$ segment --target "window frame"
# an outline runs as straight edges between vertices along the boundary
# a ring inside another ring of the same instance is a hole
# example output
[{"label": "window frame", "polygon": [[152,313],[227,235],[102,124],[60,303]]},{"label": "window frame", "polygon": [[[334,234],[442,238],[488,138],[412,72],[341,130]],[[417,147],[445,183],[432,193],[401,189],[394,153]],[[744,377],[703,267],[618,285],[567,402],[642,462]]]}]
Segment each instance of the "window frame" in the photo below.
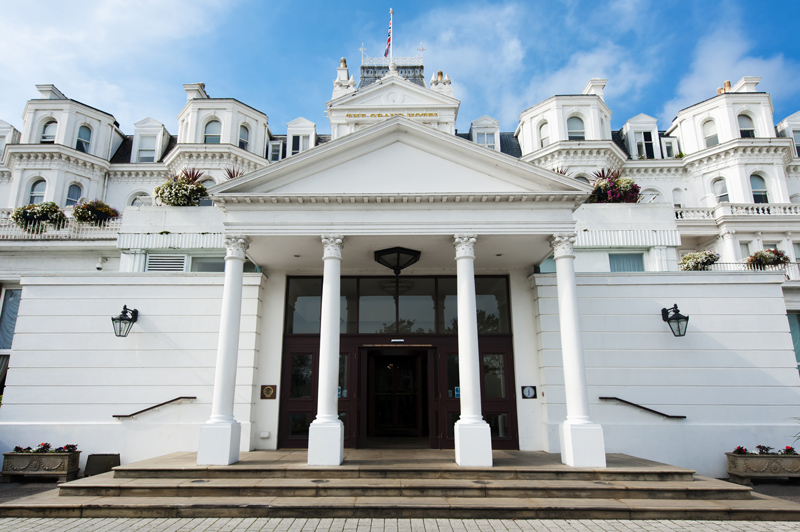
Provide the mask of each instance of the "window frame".
[{"label": "window frame", "polygon": [[[644,258],[645,253],[640,251],[641,252],[631,252],[621,253],[611,252],[608,254],[609,260],[609,273],[628,273],[645,272],[646,270],[645,262]],[[636,257],[641,259],[641,270],[638,269],[634,270],[614,270],[614,265],[612,261],[611,257],[623,257],[621,256],[630,257]]]},{"label": "window frame", "polygon": [[[550,139],[549,122],[545,120],[539,127],[538,130],[539,138],[539,142],[540,148],[544,148],[550,144]],[[543,136],[543,129],[546,134],[546,136]]]},{"label": "window frame", "polygon": [[[291,149],[291,155],[296,155],[310,149],[310,134],[297,134],[291,136],[292,140]],[[295,142],[297,142],[297,150],[295,147]]]},{"label": "window frame", "polygon": [[[268,150],[267,157],[268,161],[273,162],[277,162],[282,160],[283,150],[283,142],[279,140],[277,141],[269,141],[268,146]],[[277,158],[273,159],[274,148],[277,148]]]},{"label": "window frame", "polygon": [[[66,196],[65,201],[65,206],[69,206],[76,205],[80,200],[82,196],[83,192],[82,185],[75,183],[71,183],[68,187]],[[71,195],[75,188],[77,188],[78,196]]]},{"label": "window frame", "polygon": [[[78,129],[76,144],[75,149],[80,152],[89,154],[90,152],[92,136],[92,130],[87,124],[82,124]],[[88,131],[88,139],[81,138],[81,132]]]},{"label": "window frame", "polygon": [[[249,140],[249,135],[250,131],[246,124],[241,124],[239,130],[238,147],[244,150],[248,150]],[[242,134],[244,131],[244,135]]]},{"label": "window frame", "polygon": [[[139,138],[139,143],[137,147],[136,163],[149,163],[156,162],[156,155],[157,135],[141,135]],[[152,139],[152,149],[149,145],[149,141],[145,144],[145,139]],[[152,157],[147,156],[143,157],[144,152],[152,153]],[[143,160],[143,158],[149,158],[153,160]]]},{"label": "window frame", "polygon": [[[715,146],[719,144],[719,138],[716,126],[715,120],[709,119],[702,123],[701,129],[704,140],[704,144],[705,148],[710,148]],[[706,132],[706,129],[709,124],[713,131]]]},{"label": "window frame", "polygon": [[[750,116],[745,113],[741,113],[737,115],[737,122],[739,133],[740,138],[755,138],[755,124],[754,120]],[[741,121],[742,118],[749,120],[751,128],[743,128]]]},{"label": "window frame", "polygon": [[[47,182],[43,177],[38,177],[32,181],[28,189],[29,193],[27,198],[29,199],[28,204],[34,204],[43,203],[44,199],[47,189]],[[40,193],[35,193],[34,189],[41,184],[45,185],[44,186]],[[34,197],[40,197],[40,201],[35,201]]]},{"label": "window frame", "polygon": [[795,147],[795,153],[798,158],[800,158],[800,129],[796,129],[798,130],[792,130],[792,136],[794,141]]},{"label": "window frame", "polygon": [[[204,131],[203,144],[221,144],[222,122],[218,119],[215,118],[210,120],[206,123],[204,127]],[[219,128],[219,133],[209,133],[209,128],[213,124],[217,124]],[[216,142],[212,141],[216,138]]]},{"label": "window frame", "polygon": [[[761,175],[757,173],[752,173],[749,178],[751,191],[751,196],[754,203],[758,204],[762,204],[769,203],[768,186],[765,178]],[[763,184],[763,188],[754,188],[753,180],[755,179],[760,180]]]},{"label": "window frame", "polygon": [[[567,137],[569,141],[585,141],[585,129],[586,127],[585,122],[580,116],[574,115],[576,116],[570,116],[567,120]],[[579,121],[581,125],[581,129],[570,129],[570,121],[574,120]]]},{"label": "window frame", "polygon": [[[58,122],[51,118],[46,121],[42,126],[39,141],[40,144],[55,144],[55,139],[57,134],[58,128]],[[48,129],[52,124],[54,128],[51,135],[48,133]]]},{"label": "window frame", "polygon": [[[146,192],[142,191],[136,193],[130,197],[127,205],[137,207],[142,206],[153,206],[153,196]],[[138,199],[146,196],[151,201],[148,203],[141,203],[138,205],[134,204]]]},{"label": "window frame", "polygon": [[[715,198],[717,204],[730,202],[730,197],[728,192],[726,179],[723,177],[718,177],[711,182],[712,192],[714,194]],[[718,184],[720,184],[722,188],[718,191]],[[724,200],[720,199],[724,196]]]}]

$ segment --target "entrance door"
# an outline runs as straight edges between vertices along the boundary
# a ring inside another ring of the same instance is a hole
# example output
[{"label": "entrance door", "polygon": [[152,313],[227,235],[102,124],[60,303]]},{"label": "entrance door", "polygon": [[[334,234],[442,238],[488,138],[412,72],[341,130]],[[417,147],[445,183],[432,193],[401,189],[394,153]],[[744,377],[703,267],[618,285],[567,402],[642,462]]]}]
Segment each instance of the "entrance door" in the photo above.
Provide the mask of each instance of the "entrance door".
[{"label": "entrance door", "polygon": [[407,447],[411,446],[430,447],[429,408],[428,404],[429,390],[428,367],[428,349],[400,348],[367,348],[362,351],[362,387],[366,392],[362,397],[361,406],[363,438],[359,438],[359,446],[375,447],[394,446]]}]

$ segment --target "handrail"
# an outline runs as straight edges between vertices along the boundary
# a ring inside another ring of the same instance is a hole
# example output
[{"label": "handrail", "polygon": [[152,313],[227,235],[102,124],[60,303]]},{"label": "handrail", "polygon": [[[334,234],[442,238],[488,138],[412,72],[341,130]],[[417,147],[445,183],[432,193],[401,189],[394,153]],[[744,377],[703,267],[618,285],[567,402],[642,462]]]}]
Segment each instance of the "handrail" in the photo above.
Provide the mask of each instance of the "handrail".
[{"label": "handrail", "polygon": [[123,415],[114,415],[111,417],[120,418],[127,418],[132,417],[145,412],[174,402],[186,399],[187,400],[193,400],[198,398],[195,396],[181,396],[169,400],[146,408],[131,414]]},{"label": "handrail", "polygon": [[615,400],[628,405],[632,406],[637,407],[646,411],[672,419],[686,419],[686,416],[678,415],[671,415],[634,403],[630,401],[616,397],[599,397],[600,400]]}]

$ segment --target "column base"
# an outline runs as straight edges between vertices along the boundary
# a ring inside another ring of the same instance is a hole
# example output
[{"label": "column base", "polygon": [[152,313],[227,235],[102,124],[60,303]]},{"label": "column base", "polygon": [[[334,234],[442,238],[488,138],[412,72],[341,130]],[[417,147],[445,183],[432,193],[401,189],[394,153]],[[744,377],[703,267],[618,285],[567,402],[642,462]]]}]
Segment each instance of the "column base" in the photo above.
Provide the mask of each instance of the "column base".
[{"label": "column base", "polygon": [[572,424],[565,420],[559,427],[561,454],[562,463],[574,467],[606,467],[606,461],[603,431],[601,425],[595,423],[579,424]]},{"label": "column base", "polygon": [[339,466],[343,461],[343,451],[344,429],[343,423],[339,420],[332,422],[319,422],[315,420],[311,424],[309,430],[308,465],[335,466]]},{"label": "column base", "polygon": [[239,461],[241,430],[241,425],[235,421],[231,423],[205,423],[200,428],[200,435],[197,458],[197,465],[229,465]]},{"label": "column base", "polygon": [[491,441],[491,433],[490,426],[484,421],[477,423],[464,424],[460,420],[456,422],[454,429],[455,435],[455,455],[456,461],[459,466],[486,467],[491,467],[493,463]]}]

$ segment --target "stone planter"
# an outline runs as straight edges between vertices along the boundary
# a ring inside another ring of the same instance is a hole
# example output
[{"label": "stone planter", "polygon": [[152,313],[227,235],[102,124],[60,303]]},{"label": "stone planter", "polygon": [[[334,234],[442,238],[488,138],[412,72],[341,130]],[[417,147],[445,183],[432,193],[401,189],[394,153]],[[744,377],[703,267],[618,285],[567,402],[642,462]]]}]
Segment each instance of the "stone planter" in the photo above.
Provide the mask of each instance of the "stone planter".
[{"label": "stone planter", "polygon": [[64,482],[76,479],[79,471],[79,462],[81,451],[66,453],[4,453],[2,476],[3,483],[19,480],[23,477],[38,477],[57,478],[58,482]]},{"label": "stone planter", "polygon": [[751,484],[751,478],[789,478],[800,479],[800,455],[770,455],[744,454],[725,453],[727,457],[727,468],[730,481],[742,484]]}]

